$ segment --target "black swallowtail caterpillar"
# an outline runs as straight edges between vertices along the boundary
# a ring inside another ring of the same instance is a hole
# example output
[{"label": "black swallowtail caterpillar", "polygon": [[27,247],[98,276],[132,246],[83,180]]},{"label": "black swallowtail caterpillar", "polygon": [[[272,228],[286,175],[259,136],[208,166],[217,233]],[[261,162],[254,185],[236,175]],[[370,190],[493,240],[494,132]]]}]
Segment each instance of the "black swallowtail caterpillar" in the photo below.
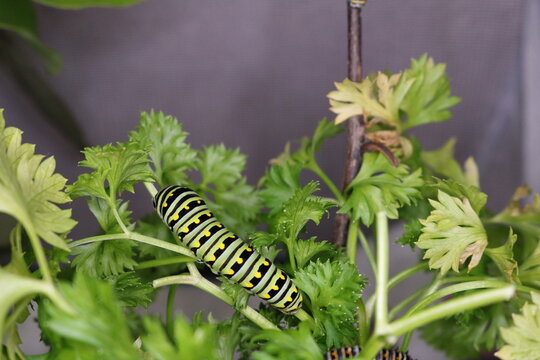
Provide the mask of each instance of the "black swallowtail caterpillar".
[{"label": "black swallowtail caterpillar", "polygon": [[[345,346],[339,349],[334,349],[329,351],[326,355],[326,360],[337,360],[351,358],[358,356],[362,348],[358,346],[350,347]],[[406,352],[402,352],[395,349],[390,350],[386,349],[382,349],[376,356],[373,360],[415,360]]]},{"label": "black swallowtail caterpillar", "polygon": [[154,206],[160,216],[183,244],[187,247],[216,274],[220,274],[232,281],[239,284],[277,309],[287,314],[292,314],[301,308],[303,297],[290,278],[270,261],[262,256],[235,234],[226,229],[213,215],[202,198],[189,188],[178,186],[168,186],[157,193],[154,198]]}]

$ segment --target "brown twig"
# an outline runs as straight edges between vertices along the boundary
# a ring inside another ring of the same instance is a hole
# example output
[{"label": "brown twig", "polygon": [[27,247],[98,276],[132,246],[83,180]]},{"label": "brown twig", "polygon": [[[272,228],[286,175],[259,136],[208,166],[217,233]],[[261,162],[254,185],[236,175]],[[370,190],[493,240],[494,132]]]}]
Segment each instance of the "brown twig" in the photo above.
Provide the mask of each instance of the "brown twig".
[{"label": "brown twig", "polygon": [[[361,165],[362,153],[362,145],[364,141],[364,134],[365,130],[362,116],[354,116],[347,120],[347,150],[343,183],[342,187],[344,191],[357,173]],[[360,81],[362,77],[361,26],[361,8],[352,6],[352,1],[347,0],[348,10],[348,78],[353,81]],[[347,236],[349,218],[343,214],[337,214],[335,218],[333,242],[338,245],[344,246]]]}]

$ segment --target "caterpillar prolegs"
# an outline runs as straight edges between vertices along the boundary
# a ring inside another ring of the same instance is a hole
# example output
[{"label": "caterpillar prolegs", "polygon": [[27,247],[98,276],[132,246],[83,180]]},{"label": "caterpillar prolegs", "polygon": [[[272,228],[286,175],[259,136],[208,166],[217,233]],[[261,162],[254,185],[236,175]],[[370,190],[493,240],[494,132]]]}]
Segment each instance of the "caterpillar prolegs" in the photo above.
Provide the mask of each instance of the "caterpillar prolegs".
[{"label": "caterpillar prolegs", "polygon": [[[329,351],[326,355],[325,360],[338,360],[356,357],[360,354],[361,347],[357,346],[350,347],[346,346],[339,349],[334,349]],[[406,352],[402,352],[395,349],[390,350],[386,349],[382,349],[376,356],[373,360],[415,360]]]},{"label": "caterpillar prolegs", "polygon": [[195,192],[188,188],[179,186],[169,186],[158,192],[154,198],[154,206],[159,215],[183,244],[187,247],[214,272],[222,275],[231,281],[239,284],[277,309],[287,314],[292,314],[301,308],[303,298],[291,278],[247,244],[236,235],[225,228],[213,215],[202,198]]}]

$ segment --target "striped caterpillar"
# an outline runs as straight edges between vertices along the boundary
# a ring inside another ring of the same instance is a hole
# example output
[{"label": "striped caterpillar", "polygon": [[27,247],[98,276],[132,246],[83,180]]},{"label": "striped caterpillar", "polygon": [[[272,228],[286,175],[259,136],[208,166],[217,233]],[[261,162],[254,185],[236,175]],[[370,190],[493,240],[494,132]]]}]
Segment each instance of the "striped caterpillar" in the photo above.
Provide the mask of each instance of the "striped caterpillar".
[{"label": "striped caterpillar", "polygon": [[[358,346],[350,347],[345,346],[339,349],[334,349],[329,351],[326,355],[325,360],[337,360],[351,358],[358,356],[362,348]],[[415,360],[406,352],[402,352],[395,349],[390,350],[386,349],[382,349],[376,356],[373,360]]]},{"label": "striped caterpillar", "polygon": [[187,247],[216,274],[222,275],[232,282],[239,284],[271,305],[286,314],[293,314],[301,308],[303,297],[290,278],[270,261],[262,256],[235,234],[226,229],[213,215],[202,198],[189,188],[178,186],[168,186],[157,193],[154,198],[154,206],[159,215],[183,244]]}]

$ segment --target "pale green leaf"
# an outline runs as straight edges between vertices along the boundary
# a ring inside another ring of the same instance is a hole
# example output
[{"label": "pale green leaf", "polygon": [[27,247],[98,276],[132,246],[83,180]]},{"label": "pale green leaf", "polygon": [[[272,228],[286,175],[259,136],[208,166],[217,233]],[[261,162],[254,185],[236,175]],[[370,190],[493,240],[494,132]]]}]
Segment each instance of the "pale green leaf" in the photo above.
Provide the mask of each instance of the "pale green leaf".
[{"label": "pale green leaf", "polygon": [[77,223],[71,219],[71,209],[62,210],[55,204],[62,204],[70,201],[69,197],[63,191],[67,180],[59,174],[55,173],[55,161],[53,157],[43,160],[44,156],[34,154],[34,145],[28,144],[21,144],[22,131],[13,127],[6,128],[3,116],[0,109],[0,211],[15,217],[24,227],[30,237],[37,236],[52,245],[69,251],[65,241],[65,236]]},{"label": "pale green leaf", "polygon": [[503,346],[495,355],[501,359],[506,360],[536,360],[540,359],[540,295],[536,293],[532,293],[532,302],[524,305],[521,310],[521,313],[512,315],[514,322],[513,326],[509,328],[504,328],[500,330],[503,338],[507,345]]},{"label": "pale green leaf", "polygon": [[33,0],[47,6],[49,6],[64,9],[79,9],[89,7],[123,7],[135,4],[140,2],[143,0]]},{"label": "pale green leaf", "polygon": [[514,258],[513,247],[517,239],[517,235],[514,234],[511,228],[507,240],[505,244],[499,247],[495,248],[487,248],[486,253],[495,263],[505,278],[510,282],[519,282],[517,274],[518,270],[518,266],[517,262]]},{"label": "pale green leaf", "polygon": [[487,236],[481,221],[467,199],[461,200],[439,190],[438,201],[430,199],[430,203],[434,209],[428,218],[420,221],[423,226],[421,234],[416,244],[419,248],[426,250],[423,259],[429,259],[430,268],[440,269],[442,274],[446,273],[450,268],[459,273],[459,266],[471,257],[468,267],[469,271],[478,264],[488,243]]}]

